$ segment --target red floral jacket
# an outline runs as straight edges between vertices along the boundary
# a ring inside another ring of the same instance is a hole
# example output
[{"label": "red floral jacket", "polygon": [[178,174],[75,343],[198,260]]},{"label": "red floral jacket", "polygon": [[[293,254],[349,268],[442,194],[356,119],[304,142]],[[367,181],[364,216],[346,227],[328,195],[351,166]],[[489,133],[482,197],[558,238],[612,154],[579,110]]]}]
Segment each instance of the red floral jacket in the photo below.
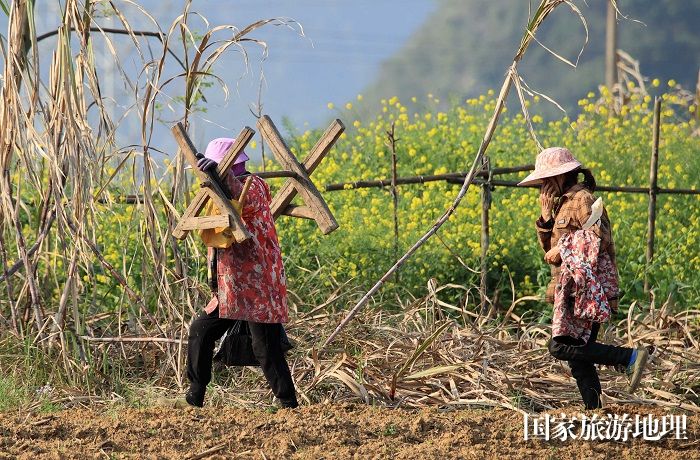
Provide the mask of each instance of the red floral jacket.
[{"label": "red floral jacket", "polygon": [[[271,199],[269,187],[261,178],[254,176],[242,212],[242,218],[252,237],[241,243],[235,243],[227,249],[217,249],[217,273],[218,293],[204,310],[211,312],[219,307],[219,318],[237,319],[263,323],[286,323],[288,319],[286,277],[273,217],[269,206]],[[243,182],[230,173],[226,181],[234,197],[240,196],[243,186]]]}]

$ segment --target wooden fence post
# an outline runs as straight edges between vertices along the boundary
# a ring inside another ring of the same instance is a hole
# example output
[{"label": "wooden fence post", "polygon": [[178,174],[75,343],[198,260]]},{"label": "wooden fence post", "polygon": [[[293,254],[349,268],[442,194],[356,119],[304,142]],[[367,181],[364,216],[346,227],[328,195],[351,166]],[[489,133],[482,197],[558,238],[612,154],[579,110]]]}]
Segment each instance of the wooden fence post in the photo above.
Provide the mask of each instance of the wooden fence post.
[{"label": "wooden fence post", "polygon": [[[387,131],[388,141],[387,145],[390,147],[391,153],[392,174],[391,179],[391,192],[393,204],[394,244],[394,259],[398,258],[399,248],[399,235],[398,212],[397,172],[397,165],[396,144],[398,140],[395,136],[395,123],[392,122],[390,131]],[[399,278],[397,270],[397,282]]]},{"label": "wooden fence post", "polygon": [[659,145],[659,138],[661,115],[661,99],[656,96],[654,107],[653,130],[653,137],[650,170],[649,201],[648,230],[647,238],[646,261],[644,284],[644,292],[649,294],[649,275],[654,253],[656,206],[656,199],[658,191],[657,184]]},{"label": "wooden fence post", "polygon": [[489,313],[489,307],[487,293],[487,278],[488,268],[487,257],[489,245],[489,212],[491,204],[491,188],[492,170],[489,157],[485,155],[483,164],[485,170],[489,172],[487,178],[482,185],[482,193],[481,200],[482,204],[481,217],[481,250],[480,273],[480,293],[481,311],[484,316]]},{"label": "wooden fence post", "polygon": [[617,81],[617,25],[616,10],[612,2],[608,1],[607,6],[606,35],[605,73],[605,82],[608,89],[612,92],[614,86]]},{"label": "wooden fence post", "polygon": [[698,79],[696,84],[695,105],[696,103],[695,109],[696,119],[699,125],[700,123],[700,68],[698,71]]}]

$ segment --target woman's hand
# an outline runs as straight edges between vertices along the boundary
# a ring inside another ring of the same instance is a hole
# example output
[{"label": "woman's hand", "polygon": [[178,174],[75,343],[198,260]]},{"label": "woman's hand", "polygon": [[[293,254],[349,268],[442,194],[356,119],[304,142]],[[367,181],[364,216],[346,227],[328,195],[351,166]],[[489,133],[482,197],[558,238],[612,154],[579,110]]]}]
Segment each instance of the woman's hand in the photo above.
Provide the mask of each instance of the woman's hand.
[{"label": "woman's hand", "polygon": [[546,180],[541,187],[540,198],[541,210],[541,214],[542,218],[545,222],[549,221],[552,216],[551,212],[554,205],[555,191],[552,183]]},{"label": "woman's hand", "polygon": [[215,168],[219,165],[216,161],[209,159],[200,154],[197,158],[198,158],[197,164],[197,168],[204,172]]},{"label": "woman's hand", "polygon": [[559,245],[553,247],[548,251],[547,252],[544,257],[545,262],[552,265],[555,264],[562,262]]},{"label": "woman's hand", "polygon": [[612,314],[617,314],[619,309],[619,300],[617,299],[609,299],[608,301],[610,309]]}]

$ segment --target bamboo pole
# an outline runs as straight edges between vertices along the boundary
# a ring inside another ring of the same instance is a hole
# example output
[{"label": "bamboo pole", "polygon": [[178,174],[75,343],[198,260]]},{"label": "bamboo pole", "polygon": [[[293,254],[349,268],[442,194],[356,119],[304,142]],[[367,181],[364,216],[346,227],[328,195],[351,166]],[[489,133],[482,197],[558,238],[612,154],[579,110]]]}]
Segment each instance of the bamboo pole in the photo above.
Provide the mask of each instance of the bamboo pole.
[{"label": "bamboo pole", "polygon": [[[398,258],[399,254],[399,234],[398,211],[397,173],[397,165],[396,144],[398,140],[395,136],[395,122],[392,122],[390,131],[387,131],[388,141],[388,145],[391,151],[392,172],[391,183],[391,192],[393,208],[394,243],[394,259]],[[397,282],[398,280],[398,272],[397,274]]]},{"label": "bamboo pole", "polygon": [[616,75],[617,65],[617,26],[616,9],[612,2],[607,2],[607,8],[606,31],[605,70],[605,83],[608,89],[612,90],[617,81]]},{"label": "bamboo pole", "polygon": [[[600,186],[596,185],[596,191],[608,192],[617,193],[615,192],[626,193],[638,193],[649,194],[649,187],[628,187],[606,186]],[[656,188],[656,194],[685,195],[700,195],[700,190],[688,189],[680,189]],[[538,189],[540,185],[532,185],[518,186],[516,181],[492,180],[491,183],[493,187],[508,187],[529,188]],[[447,182],[451,184],[462,184],[456,179],[448,179]],[[473,182],[478,185],[483,184],[483,179],[478,179]]]},{"label": "bamboo pole", "polygon": [[159,343],[180,344],[187,345],[188,341],[181,338],[155,337],[146,336],[140,337],[93,337],[85,335],[80,335],[80,338],[88,342],[103,343]]},{"label": "bamboo pole", "polygon": [[[480,271],[480,291],[481,311],[483,315],[488,314],[489,308],[487,293],[487,272],[488,268],[487,259],[490,239],[489,228],[489,212],[492,200],[491,193],[491,174],[482,184],[481,202],[482,206],[481,215],[481,248]],[[491,168],[490,159],[487,155],[484,159],[484,168],[489,172]]]},{"label": "bamboo pole", "polygon": [[[422,184],[430,182],[454,180],[461,184],[469,172],[457,172],[444,174],[412,176],[403,178],[397,178],[396,185]],[[391,186],[391,179],[376,179],[378,180],[357,181],[353,182],[329,184],[324,187],[324,191],[335,191],[364,188],[370,188]],[[491,175],[498,175],[530,171],[534,170],[534,164],[514,167],[494,168],[490,171]],[[490,172],[481,170],[474,175],[478,177],[487,177]]]},{"label": "bamboo pole", "polygon": [[521,45],[521,49],[508,70],[499,94],[495,108],[469,172],[465,178],[459,192],[453,202],[429,230],[414,243],[409,249],[375,284],[356,304],[321,346],[325,348],[354,317],[369,300],[399,268],[431,237],[435,234],[438,230],[452,215],[466,194],[477,173],[477,166],[481,165],[483,157],[490,143],[495,131],[509,91],[514,80],[513,77],[518,60],[522,55],[524,45]]},{"label": "bamboo pole", "polygon": [[644,292],[648,294],[650,289],[649,280],[649,274],[654,254],[656,207],[657,185],[659,146],[659,139],[661,116],[661,99],[657,96],[655,99],[653,125],[653,137],[650,168],[649,202],[648,225],[646,256],[646,263],[644,281]]},{"label": "bamboo pole", "polygon": [[695,110],[696,119],[698,123],[699,125],[700,123],[700,68],[698,71],[698,79],[696,84],[695,105],[696,103]]},{"label": "bamboo pole", "polygon": [[[441,181],[451,184],[462,184],[466,173],[448,173],[447,174],[414,176],[396,179],[396,185],[410,185]],[[324,192],[344,191],[367,188],[378,188],[391,187],[391,178],[385,179],[329,184],[323,187]],[[630,193],[649,193],[649,187],[636,187],[597,185],[596,191]],[[700,190],[673,188],[657,188],[656,194],[687,195],[700,195]],[[139,204],[143,202],[143,197],[139,195],[126,195],[114,198],[115,204]],[[539,188],[539,185],[527,186],[517,186],[518,182],[492,179],[491,183],[492,187]],[[258,175],[264,178],[275,177],[295,177],[284,172],[279,175],[277,171]],[[534,170],[530,165],[516,168],[493,168],[493,175],[497,174],[499,169],[517,169],[523,171]],[[15,264],[9,268],[10,274],[14,274],[20,267]],[[475,179],[474,184],[481,185],[485,179]],[[108,203],[106,199],[101,198],[96,201],[102,203]],[[35,252],[35,244],[29,252]],[[5,279],[4,275],[0,275],[0,281]],[[478,176],[485,175],[480,172]]]}]

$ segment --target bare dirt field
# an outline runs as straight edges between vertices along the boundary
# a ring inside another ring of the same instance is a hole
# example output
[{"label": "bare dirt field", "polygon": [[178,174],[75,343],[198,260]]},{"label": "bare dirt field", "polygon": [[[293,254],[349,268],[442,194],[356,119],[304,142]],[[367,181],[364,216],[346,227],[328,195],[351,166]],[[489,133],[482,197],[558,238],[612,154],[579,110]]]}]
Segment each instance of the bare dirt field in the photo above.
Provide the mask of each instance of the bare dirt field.
[{"label": "bare dirt field", "polygon": [[[667,460],[700,458],[700,415],[687,415],[687,440],[666,439],[657,441],[630,440],[626,442],[573,440],[567,441],[524,440],[524,417],[516,411],[471,409],[444,411],[434,408],[415,411],[344,403],[335,405],[322,404],[303,407],[297,410],[260,411],[228,407],[174,409],[157,407],[145,409],[118,407],[66,410],[50,414],[5,413],[0,419],[0,459],[71,458],[338,458],[513,458],[662,459]],[[646,406],[612,406],[605,411],[620,414],[653,414],[659,417],[672,412]],[[575,416],[579,409],[574,407],[560,411]]]}]

